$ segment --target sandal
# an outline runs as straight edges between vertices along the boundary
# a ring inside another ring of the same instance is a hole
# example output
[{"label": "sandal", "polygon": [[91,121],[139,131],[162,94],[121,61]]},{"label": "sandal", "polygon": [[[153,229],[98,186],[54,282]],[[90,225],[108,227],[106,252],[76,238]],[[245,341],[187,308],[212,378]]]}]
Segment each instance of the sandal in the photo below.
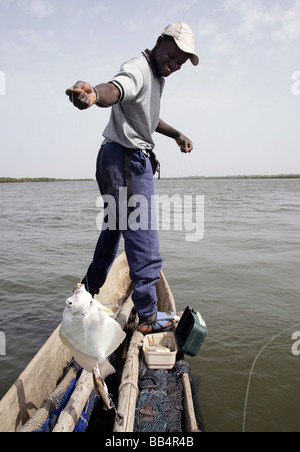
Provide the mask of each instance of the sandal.
[{"label": "sandal", "polygon": [[153,333],[159,333],[169,331],[175,324],[179,322],[181,314],[173,313],[168,313],[158,312],[155,315],[147,319],[141,319],[138,327],[138,331],[145,335]]}]

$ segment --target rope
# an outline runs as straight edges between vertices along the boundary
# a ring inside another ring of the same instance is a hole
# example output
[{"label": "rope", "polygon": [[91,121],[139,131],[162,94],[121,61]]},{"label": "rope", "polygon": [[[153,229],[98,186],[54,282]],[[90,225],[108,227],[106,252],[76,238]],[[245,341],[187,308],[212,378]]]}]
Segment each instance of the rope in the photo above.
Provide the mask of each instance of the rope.
[{"label": "rope", "polygon": [[121,389],[122,388],[127,385],[131,385],[134,389],[136,389],[137,392],[139,392],[139,390],[138,386],[134,383],[130,381],[126,382],[123,382],[119,387],[119,392]]},{"label": "rope", "polygon": [[246,393],[244,408],[243,421],[243,433],[247,432],[246,431],[246,420],[248,401],[250,388],[251,380],[254,370],[256,364],[259,358],[269,345],[274,341],[285,333],[299,326],[299,322],[297,324],[284,330],[278,334],[274,336],[271,340],[264,345],[255,358],[250,371],[248,383]]}]

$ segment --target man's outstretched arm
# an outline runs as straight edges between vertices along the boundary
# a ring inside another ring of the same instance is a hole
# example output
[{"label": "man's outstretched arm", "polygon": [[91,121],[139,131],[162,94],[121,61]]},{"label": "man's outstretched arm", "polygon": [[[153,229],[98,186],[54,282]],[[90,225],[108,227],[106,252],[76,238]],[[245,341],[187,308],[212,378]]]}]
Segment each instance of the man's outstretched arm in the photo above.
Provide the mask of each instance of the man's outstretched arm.
[{"label": "man's outstretched arm", "polygon": [[118,88],[112,83],[106,83],[100,84],[95,87],[86,82],[78,81],[74,86],[66,90],[66,94],[68,95],[71,102],[80,110],[84,110],[90,107],[95,104],[102,108],[107,108],[117,103],[120,97],[120,92]]}]

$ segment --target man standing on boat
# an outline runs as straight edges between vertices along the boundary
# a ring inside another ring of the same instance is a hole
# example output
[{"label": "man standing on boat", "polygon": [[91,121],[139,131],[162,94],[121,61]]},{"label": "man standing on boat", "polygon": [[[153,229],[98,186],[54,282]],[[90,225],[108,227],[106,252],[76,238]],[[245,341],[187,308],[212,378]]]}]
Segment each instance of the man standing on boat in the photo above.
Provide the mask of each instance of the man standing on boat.
[{"label": "man standing on boat", "polygon": [[[199,64],[199,59],[194,49],[194,36],[188,25],[178,22],[168,26],[163,32],[152,51],[147,50],[139,57],[124,64],[117,75],[108,83],[99,84],[95,87],[86,82],[80,81],[66,92],[74,106],[83,110],[95,105],[102,108],[112,107],[110,121],[103,134],[105,139],[98,155],[96,178],[102,195],[111,195],[116,201],[116,222],[118,226],[122,220],[119,205],[120,188],[127,188],[128,201],[133,195],[142,195],[147,201],[147,217],[149,221],[148,228],[141,228],[137,230],[118,228],[104,229],[101,233],[95,251],[94,258],[82,283],[92,295],[98,294],[106,279],[109,270],[116,256],[121,236],[123,234],[126,253],[130,270],[130,276],[133,282],[133,294],[132,298],[140,319],[139,332],[146,333],[164,331],[174,325],[174,314],[157,312],[157,302],[156,285],[159,280],[162,266],[162,258],[159,252],[158,232],[151,227],[151,198],[154,194],[153,174],[157,168],[157,162],[153,153],[154,146],[153,133],[157,132],[175,140],[182,153],[190,153],[193,148],[192,141],[181,133],[161,120],[159,115],[161,98],[166,78],[180,69],[189,59],[195,67]],[[126,221],[130,216],[132,210],[128,206]]]}]

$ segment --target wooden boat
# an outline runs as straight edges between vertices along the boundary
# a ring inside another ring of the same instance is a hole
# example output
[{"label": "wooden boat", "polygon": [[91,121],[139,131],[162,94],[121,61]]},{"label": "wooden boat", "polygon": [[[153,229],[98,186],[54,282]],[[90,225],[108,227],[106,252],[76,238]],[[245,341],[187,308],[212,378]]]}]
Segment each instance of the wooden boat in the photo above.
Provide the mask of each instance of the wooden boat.
[{"label": "wooden boat", "polygon": [[[40,412],[39,408],[47,412],[51,409],[47,404],[49,400],[49,395],[55,390],[64,370],[72,359],[70,350],[63,345],[59,337],[59,326],[40,350],[0,402],[0,432],[19,432]],[[138,393],[139,355],[145,337],[135,329],[130,336],[130,341],[126,341],[122,351],[125,363],[122,370],[122,377],[118,390],[118,402],[117,411],[122,417],[122,423],[116,419],[112,432],[133,432],[137,397]],[[131,299],[132,285],[129,275],[129,269],[124,252],[116,260],[111,270],[98,298],[101,303],[112,307],[122,328],[127,328],[134,307]],[[83,371],[70,400],[61,414],[53,432],[72,432],[77,422],[89,396],[93,389],[93,382],[91,374]],[[182,377],[184,406],[184,423],[182,430],[188,432],[199,431],[195,413],[189,376],[185,373]],[[176,311],[174,299],[163,272],[160,281],[157,286],[158,302],[158,309],[165,312]]]}]

